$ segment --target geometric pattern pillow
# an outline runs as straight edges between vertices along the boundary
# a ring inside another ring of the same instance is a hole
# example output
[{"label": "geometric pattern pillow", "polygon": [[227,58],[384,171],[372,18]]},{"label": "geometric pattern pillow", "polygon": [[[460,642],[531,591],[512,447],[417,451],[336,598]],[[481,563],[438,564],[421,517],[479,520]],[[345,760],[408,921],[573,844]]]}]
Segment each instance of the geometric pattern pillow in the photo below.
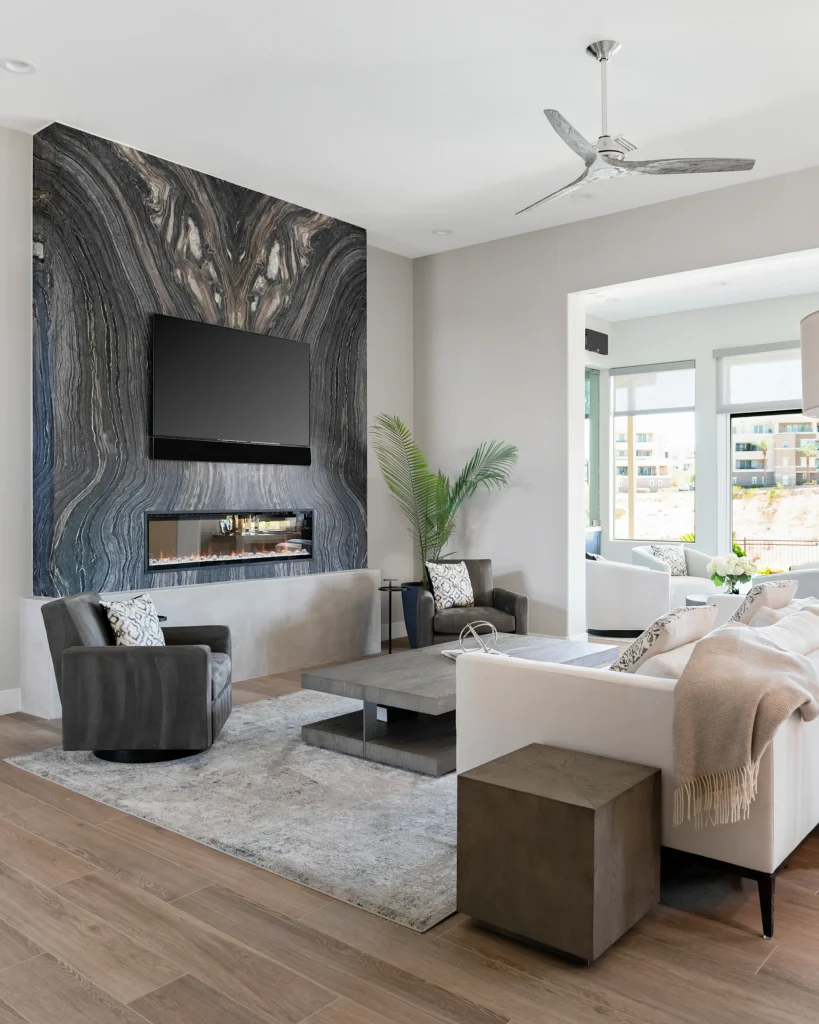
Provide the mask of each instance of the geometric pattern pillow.
[{"label": "geometric pattern pillow", "polygon": [[101,601],[115,635],[117,646],[165,646],[164,636],[162,632],[156,610],[150,595],[146,593],[130,600],[118,601]]},{"label": "geometric pattern pillow", "polygon": [[633,673],[646,660],[656,655],[665,653],[701,639],[712,629],[717,613],[717,605],[706,605],[676,609],[659,618],[646,629],[620,656],[610,667],[611,671],[628,672]]},{"label": "geometric pattern pillow", "polygon": [[798,588],[798,582],[789,580],[765,582],[755,585],[748,592],[744,600],[728,621],[748,624],[758,611],[764,607],[775,609],[781,609],[790,604]]},{"label": "geometric pattern pillow", "polygon": [[436,612],[455,607],[474,607],[474,594],[467,567],[464,562],[454,563],[443,563],[427,562],[426,567],[429,575],[434,597]]},{"label": "geometric pattern pillow", "polygon": [[684,550],[681,545],[671,544],[651,544],[652,555],[669,565],[671,570],[671,576],[688,576]]}]

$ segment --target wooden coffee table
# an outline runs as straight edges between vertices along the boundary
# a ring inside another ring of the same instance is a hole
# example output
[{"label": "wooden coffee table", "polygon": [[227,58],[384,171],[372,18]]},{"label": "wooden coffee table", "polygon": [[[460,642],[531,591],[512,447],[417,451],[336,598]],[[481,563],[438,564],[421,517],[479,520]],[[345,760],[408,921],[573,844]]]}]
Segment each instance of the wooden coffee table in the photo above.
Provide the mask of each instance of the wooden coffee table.
[{"label": "wooden coffee table", "polygon": [[[363,709],[302,726],[302,740],[309,744],[436,777],[455,770],[455,684],[456,662],[440,654],[444,649],[459,649],[458,643],[448,643],[301,673],[303,687],[363,701]],[[533,635],[499,634],[496,648],[514,656],[537,661],[590,667],[615,660],[618,647]]]}]

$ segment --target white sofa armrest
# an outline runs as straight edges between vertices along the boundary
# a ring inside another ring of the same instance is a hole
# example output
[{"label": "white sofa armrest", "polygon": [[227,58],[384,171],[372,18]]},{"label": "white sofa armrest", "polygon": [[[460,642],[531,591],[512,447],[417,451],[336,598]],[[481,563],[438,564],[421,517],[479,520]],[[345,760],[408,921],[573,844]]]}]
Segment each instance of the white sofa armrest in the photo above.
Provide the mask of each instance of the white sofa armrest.
[{"label": "white sofa armrest", "polygon": [[669,564],[658,558],[653,554],[649,546],[637,546],[632,549],[632,564],[644,567],[670,575],[671,573],[671,568]]},{"label": "white sofa armrest", "polygon": [[642,631],[658,618],[669,611],[670,576],[644,567],[611,561],[586,560],[586,628],[595,633],[607,635]]}]

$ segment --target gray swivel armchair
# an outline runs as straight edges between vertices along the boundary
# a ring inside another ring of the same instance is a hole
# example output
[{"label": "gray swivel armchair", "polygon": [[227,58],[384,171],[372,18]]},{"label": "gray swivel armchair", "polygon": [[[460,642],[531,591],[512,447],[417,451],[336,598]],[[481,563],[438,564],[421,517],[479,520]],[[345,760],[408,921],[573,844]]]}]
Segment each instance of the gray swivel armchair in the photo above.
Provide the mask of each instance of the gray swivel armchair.
[{"label": "gray swivel armchair", "polygon": [[442,564],[465,561],[472,585],[475,604],[469,607],[451,608],[436,612],[433,594],[429,589],[417,588],[416,622],[417,626],[417,646],[421,647],[457,639],[465,624],[477,620],[484,620],[494,625],[498,632],[528,634],[528,598],[494,586],[491,559],[441,559]]},{"label": "gray swivel armchair", "polygon": [[217,625],[163,628],[166,646],[118,646],[97,593],[85,593],[47,602],[42,611],[62,706],[63,750],[90,750],[103,759],[124,762],[143,762],[169,760],[209,749],[231,713],[231,639],[228,627]]}]

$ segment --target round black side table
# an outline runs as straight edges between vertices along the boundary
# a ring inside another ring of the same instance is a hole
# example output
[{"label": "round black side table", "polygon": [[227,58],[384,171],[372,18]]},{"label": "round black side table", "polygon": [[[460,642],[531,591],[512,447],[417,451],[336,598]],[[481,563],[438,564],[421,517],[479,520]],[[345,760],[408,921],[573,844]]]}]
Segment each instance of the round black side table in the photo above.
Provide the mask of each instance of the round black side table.
[{"label": "round black side table", "polygon": [[392,602],[393,594],[397,592],[400,593],[408,589],[405,585],[397,584],[394,579],[387,579],[384,584],[378,588],[380,592],[388,592],[388,653],[392,654]]}]

